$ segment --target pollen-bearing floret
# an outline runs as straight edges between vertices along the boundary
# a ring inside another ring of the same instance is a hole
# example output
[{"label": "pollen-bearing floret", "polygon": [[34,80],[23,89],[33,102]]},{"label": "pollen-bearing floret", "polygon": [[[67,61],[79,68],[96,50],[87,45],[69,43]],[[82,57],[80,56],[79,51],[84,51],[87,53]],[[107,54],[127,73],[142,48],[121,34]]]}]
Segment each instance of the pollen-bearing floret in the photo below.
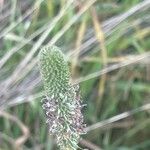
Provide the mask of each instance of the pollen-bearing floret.
[{"label": "pollen-bearing floret", "polygon": [[79,140],[80,134],[84,133],[84,129],[85,125],[83,123],[83,117],[81,111],[82,107],[80,97],[79,91],[79,87],[78,85],[74,86],[69,83],[69,79],[70,75],[69,68],[64,56],[59,48],[55,46],[51,46],[53,47],[46,47],[42,49],[39,55],[39,60],[40,70],[44,84],[45,90],[45,95],[46,95],[42,101],[42,106],[45,111],[46,117],[46,122],[48,125],[50,134],[53,134],[56,138],[57,143],[60,149],[65,150],[75,150],[79,147],[77,145]]}]

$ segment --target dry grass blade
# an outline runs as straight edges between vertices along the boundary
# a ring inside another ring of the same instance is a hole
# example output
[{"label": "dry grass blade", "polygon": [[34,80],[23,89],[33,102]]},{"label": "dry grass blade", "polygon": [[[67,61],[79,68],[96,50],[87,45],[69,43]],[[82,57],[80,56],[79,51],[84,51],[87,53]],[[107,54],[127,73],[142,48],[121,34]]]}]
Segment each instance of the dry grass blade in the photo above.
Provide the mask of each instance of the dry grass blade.
[{"label": "dry grass blade", "polygon": [[100,128],[104,126],[112,123],[126,118],[139,112],[146,111],[150,109],[150,104],[146,104],[142,106],[137,108],[130,111],[125,112],[118,115],[114,116],[113,117],[103,121],[99,122],[88,127],[86,129],[87,132],[94,130],[98,128]]},{"label": "dry grass blade", "polygon": [[[99,59],[103,58],[102,59],[103,68],[104,67],[108,66],[107,65],[107,50],[105,44],[105,40],[104,33],[101,26],[100,21],[99,22],[97,14],[94,8],[92,7],[91,11],[92,15],[93,21],[95,32],[96,37],[99,42],[101,51],[100,52],[100,57]],[[103,75],[102,75],[100,80],[99,83],[99,88],[98,93],[99,97],[97,99],[97,107],[101,108],[101,102],[103,97],[105,86],[106,78],[106,74],[105,74]],[[101,110],[97,108],[96,110]]]},{"label": "dry grass blade", "polygon": [[99,71],[88,75],[84,77],[79,78],[78,80],[74,81],[74,84],[78,84],[85,81],[89,80],[93,78],[99,77],[99,76],[107,73],[118,69],[124,67],[138,62],[142,60],[150,57],[150,52],[149,52],[142,54],[134,58],[124,61],[120,63],[109,66]]},{"label": "dry grass blade", "polygon": [[[79,28],[79,30],[77,34],[77,38],[76,45],[75,46],[77,50],[81,50],[79,48],[81,44],[84,37],[84,36],[86,29],[86,15],[83,19],[83,20],[80,25]],[[72,77],[74,78],[75,77],[76,79],[77,73],[77,68],[76,70],[78,59],[78,55],[75,55],[77,56],[73,58],[72,61],[71,69],[72,71]],[[78,54],[81,52],[77,52]]]},{"label": "dry grass blade", "polygon": [[81,139],[80,142],[81,145],[85,146],[91,150],[102,150],[102,148],[101,148],[89,141],[84,139]]},{"label": "dry grass blade", "polygon": [[[139,54],[135,55],[129,55],[116,57],[112,57],[110,58],[109,56],[108,60],[108,63],[120,63],[127,60],[132,59],[133,59],[139,55]],[[99,58],[95,57],[91,57],[87,56],[88,57],[84,57],[81,61],[82,63],[82,61],[85,62],[97,62],[98,63],[99,62]],[[138,63],[142,64],[146,64],[145,65],[150,61],[147,59],[145,59],[140,62]]]},{"label": "dry grass blade", "polygon": [[25,96],[21,95],[14,99],[10,99],[12,100],[4,105],[0,106],[1,111],[2,110],[5,110],[12,107],[25,103],[31,102],[36,99],[41,98],[42,98],[43,94],[43,92],[39,92],[41,93],[37,93],[32,95]]}]

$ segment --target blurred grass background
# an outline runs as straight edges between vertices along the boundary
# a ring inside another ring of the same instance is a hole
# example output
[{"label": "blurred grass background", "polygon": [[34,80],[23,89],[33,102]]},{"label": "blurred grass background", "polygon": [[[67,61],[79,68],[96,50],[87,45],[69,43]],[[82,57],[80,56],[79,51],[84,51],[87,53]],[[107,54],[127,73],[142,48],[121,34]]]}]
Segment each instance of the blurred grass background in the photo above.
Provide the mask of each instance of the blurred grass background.
[{"label": "blurred grass background", "polygon": [[37,63],[37,55],[40,49],[44,45],[51,45],[55,44],[61,47],[68,60],[72,74],[72,82],[75,84],[79,82],[83,101],[87,106],[83,110],[87,127],[87,134],[82,136],[79,147],[93,150],[150,150],[150,53],[150,0],[34,0],[0,0],[0,150],[18,150],[22,149],[27,150],[53,150],[57,148],[53,137],[49,135],[45,121],[45,117],[41,107],[40,101],[42,97],[43,88],[39,74]]}]

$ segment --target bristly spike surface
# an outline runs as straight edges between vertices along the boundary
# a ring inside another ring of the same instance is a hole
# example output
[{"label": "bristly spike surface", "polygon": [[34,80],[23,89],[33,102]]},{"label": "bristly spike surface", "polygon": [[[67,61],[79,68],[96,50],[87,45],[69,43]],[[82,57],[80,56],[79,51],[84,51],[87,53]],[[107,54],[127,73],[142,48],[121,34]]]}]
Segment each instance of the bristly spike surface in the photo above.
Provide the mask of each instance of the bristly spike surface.
[{"label": "bristly spike surface", "polygon": [[69,80],[70,74],[67,62],[66,63],[65,58],[63,54],[59,48],[55,46],[50,46],[52,47],[46,47],[42,48],[39,54],[39,60],[40,70],[44,84],[45,91],[47,95],[49,97],[53,95],[58,96],[58,94],[66,91],[69,85]]},{"label": "bristly spike surface", "polygon": [[47,119],[46,123],[49,125],[49,129],[50,133],[56,136],[56,140],[58,145],[61,150],[75,150],[78,148],[78,144],[77,146],[79,140],[80,134],[84,133],[83,129],[85,126],[83,123],[83,117],[81,112],[81,108],[82,108],[80,100],[79,87],[78,85],[74,86],[69,83],[70,74],[68,65],[64,55],[63,54],[59,48],[55,46],[50,46],[52,47],[46,47],[42,48],[39,54],[39,66],[45,90],[45,97],[42,102],[43,104],[42,106],[45,112]]}]

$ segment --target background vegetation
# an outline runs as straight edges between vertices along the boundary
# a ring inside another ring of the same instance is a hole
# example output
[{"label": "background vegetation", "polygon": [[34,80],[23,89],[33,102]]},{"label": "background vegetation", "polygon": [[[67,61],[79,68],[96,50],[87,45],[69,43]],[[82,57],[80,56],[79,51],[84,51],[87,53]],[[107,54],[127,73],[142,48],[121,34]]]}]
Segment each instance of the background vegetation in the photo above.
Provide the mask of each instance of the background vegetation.
[{"label": "background vegetation", "polygon": [[82,95],[83,102],[88,105],[82,110],[85,117],[87,134],[82,136],[80,143],[80,147],[92,150],[150,150],[150,110],[150,40],[150,0],[35,0],[0,0],[0,150],[24,149],[25,150],[33,149],[38,150],[52,150],[57,149],[55,142],[48,132],[45,121],[45,117],[41,107],[41,103],[43,88],[39,74],[37,63],[37,55],[41,47],[46,44],[51,45],[55,44],[63,49],[63,53],[67,56],[72,74],[72,83],[79,83]]}]

